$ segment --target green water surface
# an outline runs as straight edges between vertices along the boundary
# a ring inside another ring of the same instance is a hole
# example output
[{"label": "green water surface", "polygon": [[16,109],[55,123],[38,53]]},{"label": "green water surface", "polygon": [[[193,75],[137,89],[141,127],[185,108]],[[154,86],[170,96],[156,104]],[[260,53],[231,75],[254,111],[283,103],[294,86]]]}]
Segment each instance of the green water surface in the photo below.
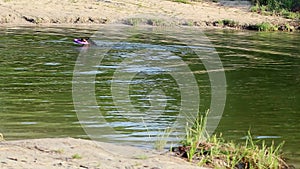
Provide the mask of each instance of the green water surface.
[{"label": "green water surface", "polygon": [[[218,127],[215,132],[222,132],[225,138],[242,141],[249,128],[256,139],[273,140],[278,143],[285,141],[284,151],[296,167],[300,165],[300,104],[300,54],[300,34],[281,32],[246,32],[219,30],[206,30],[205,33],[218,53],[224,67],[227,85],[227,98],[224,112]],[[0,28],[0,132],[4,135],[6,140],[52,137],[66,137],[89,138],[82,128],[76,114],[72,96],[72,83],[74,67],[82,48],[72,42],[73,38],[90,36],[98,29],[58,28],[11,27],[9,28]],[[139,55],[149,57],[142,49],[150,49],[155,52],[160,51],[158,58],[154,57],[149,59],[165,60],[160,57],[176,56],[185,62],[193,73],[198,84],[200,96],[200,112],[204,112],[210,106],[211,90],[209,78],[201,61],[188,49],[184,48],[175,38],[164,38],[160,35],[134,34],[121,45],[109,50],[95,72],[85,72],[95,74],[95,94],[99,109],[113,128],[119,131],[120,135],[107,135],[106,139],[111,142],[127,142],[142,146],[149,145],[144,142],[159,133],[176,119],[180,106],[180,91],[175,79],[164,73],[157,67],[152,67],[145,69],[129,66],[127,71],[137,72],[136,76],[131,80],[129,92],[131,104],[142,113],[151,107],[151,101],[159,100],[165,103],[163,111],[153,111],[161,116],[151,124],[146,121],[152,118],[151,114],[145,115],[143,123],[131,121],[118,114],[118,108],[112,97],[111,86],[114,74],[124,59],[136,56],[135,50],[139,49]],[[103,31],[103,41],[98,37],[96,43],[108,43],[117,41],[119,36],[107,37]],[[159,89],[167,96],[160,98],[151,98],[147,97],[154,89]],[[85,122],[86,127],[102,129],[93,123]],[[142,65],[148,63],[143,59],[135,62]],[[172,52],[161,52],[167,49]],[[177,137],[175,132],[171,137]],[[155,54],[151,53],[150,57]]]}]

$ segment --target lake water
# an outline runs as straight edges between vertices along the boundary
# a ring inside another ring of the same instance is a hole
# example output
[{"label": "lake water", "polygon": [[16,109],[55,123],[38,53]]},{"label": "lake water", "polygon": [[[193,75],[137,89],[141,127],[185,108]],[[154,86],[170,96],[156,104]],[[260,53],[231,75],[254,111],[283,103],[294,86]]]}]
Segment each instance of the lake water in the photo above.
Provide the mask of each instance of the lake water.
[{"label": "lake water", "polygon": [[[272,32],[250,32],[222,30],[204,30],[207,40],[202,34],[185,32],[181,34],[176,33],[164,35],[148,27],[146,32],[136,31],[130,31],[124,36],[118,31],[100,30],[97,35],[98,28],[81,29],[77,28],[64,28],[12,27],[10,28],[0,28],[0,87],[0,131],[7,140],[50,137],[62,137],[91,138],[113,142],[120,142],[149,147],[163,130],[178,121],[185,120],[178,118],[178,113],[182,111],[182,104],[185,103],[184,111],[195,111],[203,112],[212,107],[214,97],[212,84],[221,79],[211,78],[210,72],[221,71],[208,67],[197,55],[197,50],[209,51],[215,56],[219,56],[224,69],[226,80],[226,102],[220,122],[215,131],[217,133],[221,132],[226,139],[242,141],[249,128],[256,139],[263,139],[269,142],[273,140],[277,143],[285,141],[284,152],[295,166],[300,167],[300,97],[300,37],[300,33]],[[98,47],[83,48],[73,43],[73,38],[92,36]],[[169,141],[178,140],[177,136],[183,133],[181,129],[170,135]],[[175,128],[184,129],[184,125],[179,123]],[[190,84],[189,86],[182,86],[182,82]],[[197,38],[204,38],[198,43]],[[88,112],[82,117],[84,111]],[[184,97],[180,96],[183,91]],[[112,128],[116,131],[111,133]],[[99,57],[94,56],[95,52]]]}]

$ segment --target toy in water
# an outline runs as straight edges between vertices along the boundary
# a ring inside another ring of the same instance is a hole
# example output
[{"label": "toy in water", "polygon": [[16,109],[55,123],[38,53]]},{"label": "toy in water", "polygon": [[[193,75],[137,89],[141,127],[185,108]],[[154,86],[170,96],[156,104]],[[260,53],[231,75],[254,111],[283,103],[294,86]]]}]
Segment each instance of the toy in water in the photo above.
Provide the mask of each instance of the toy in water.
[{"label": "toy in water", "polygon": [[87,39],[82,38],[80,39],[75,39],[72,41],[78,44],[84,45],[88,45],[89,43]]}]

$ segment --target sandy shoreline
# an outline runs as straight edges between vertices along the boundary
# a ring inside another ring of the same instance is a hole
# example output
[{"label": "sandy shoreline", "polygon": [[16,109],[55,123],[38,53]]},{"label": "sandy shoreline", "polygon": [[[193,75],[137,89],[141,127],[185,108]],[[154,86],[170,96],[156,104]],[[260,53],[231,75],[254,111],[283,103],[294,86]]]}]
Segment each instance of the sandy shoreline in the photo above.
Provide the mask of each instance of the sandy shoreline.
[{"label": "sandy shoreline", "polygon": [[278,25],[290,22],[292,21],[290,20],[275,16],[265,16],[249,12],[249,6],[236,7],[223,6],[217,3],[205,2],[196,2],[189,4],[178,3],[166,0],[151,0],[147,1],[137,0],[47,0],[43,1],[27,0],[0,0],[0,11],[5,11],[0,14],[0,26],[11,25],[11,24],[18,25],[68,24],[73,25],[83,24],[90,25],[96,24],[119,23],[123,22],[125,18],[135,17],[139,16],[144,17],[150,16],[148,17],[164,16],[164,18],[170,18],[178,23],[203,27],[210,26],[217,26],[212,23],[220,20],[229,19],[239,23],[240,25],[259,24],[257,23],[268,22],[273,23]]},{"label": "sandy shoreline", "polygon": [[45,139],[19,140],[17,141],[4,141],[0,142],[0,168],[8,168],[21,169],[26,168],[30,169],[41,168],[69,168],[73,169],[78,168],[85,169],[83,168],[94,169],[141,169],[176,169],[180,168],[191,169],[206,169],[187,162],[182,159],[173,156],[169,153],[157,152],[153,150],[145,150],[134,147],[126,146],[121,146],[108,143],[97,142],[88,140],[69,138],[47,138]]}]

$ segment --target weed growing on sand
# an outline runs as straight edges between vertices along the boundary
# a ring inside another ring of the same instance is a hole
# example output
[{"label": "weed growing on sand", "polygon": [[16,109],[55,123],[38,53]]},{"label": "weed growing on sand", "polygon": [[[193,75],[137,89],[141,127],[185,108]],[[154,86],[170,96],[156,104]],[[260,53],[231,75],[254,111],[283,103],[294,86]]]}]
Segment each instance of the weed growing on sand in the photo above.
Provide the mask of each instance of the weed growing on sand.
[{"label": "weed growing on sand", "polygon": [[164,20],[160,19],[148,19],[147,22],[148,25],[155,26],[163,26],[168,25]]},{"label": "weed growing on sand", "polygon": [[132,26],[136,26],[146,21],[143,20],[145,19],[139,18],[131,18],[124,20],[124,24],[131,25]]},{"label": "weed growing on sand", "polygon": [[[201,159],[199,163],[201,165],[205,165],[212,166],[215,168],[223,167],[230,168],[240,168],[241,166],[245,166],[241,168],[274,168],[285,167],[288,165],[280,158],[281,154],[280,154],[283,143],[282,143],[277,146],[275,146],[274,142],[268,147],[264,141],[260,145],[252,139],[251,133],[249,131],[248,136],[244,144],[237,144],[233,142],[227,142],[223,139],[221,135],[217,137],[216,134],[208,140],[207,143],[201,145],[202,147],[202,152],[198,153],[196,157]],[[203,146],[205,147],[206,155],[204,155]],[[220,160],[223,161],[220,164]]]},{"label": "weed growing on sand", "polygon": [[185,139],[181,142],[183,146],[178,148],[179,154],[183,157],[187,157],[188,161],[194,162],[201,166],[216,168],[287,168],[289,167],[284,161],[281,157],[281,151],[283,143],[276,146],[273,141],[269,147],[263,140],[260,145],[258,141],[254,141],[250,132],[248,131],[246,139],[244,143],[239,144],[232,141],[228,142],[223,139],[222,134],[209,137],[206,131],[206,126],[208,110],[205,115],[200,116],[197,121],[193,126],[186,126],[186,135]]},{"label": "weed growing on sand", "polygon": [[181,25],[190,26],[194,26],[194,21],[192,20],[188,20],[186,21]]},{"label": "weed growing on sand", "polygon": [[175,24],[173,23],[163,19],[157,18],[129,18],[125,20],[123,20],[123,23],[129,25],[134,26],[143,25],[160,26],[169,26]]},{"label": "weed growing on sand", "polygon": [[77,0],[68,0],[72,3],[77,3],[79,1]]},{"label": "weed growing on sand", "polygon": [[250,10],[252,12],[259,12],[260,8],[258,4],[256,5],[251,7]]},{"label": "weed growing on sand", "polygon": [[239,25],[239,23],[235,21],[227,19],[226,19],[224,20],[223,21],[223,22],[225,26],[234,27]]},{"label": "weed growing on sand", "polygon": [[258,24],[256,25],[258,29],[258,31],[277,31],[278,29],[278,27],[272,24],[267,22],[262,22],[264,23]]},{"label": "weed growing on sand", "polygon": [[77,154],[72,155],[72,159],[81,159],[83,157],[81,156],[80,155],[76,153]]},{"label": "weed growing on sand", "polygon": [[149,158],[147,155],[141,154],[143,155],[138,155],[133,158],[136,159],[145,160]]},{"label": "weed growing on sand", "polygon": [[[289,5],[281,6],[280,8],[280,4],[276,3],[272,5],[271,3],[266,4],[268,5],[264,5],[257,3],[256,4],[256,5],[251,7],[250,10],[252,12],[253,12],[268,16],[270,15],[275,16],[283,16],[284,18],[291,19],[300,19],[300,13],[298,12],[292,12],[292,6],[294,5]],[[296,6],[295,4],[294,6]]]},{"label": "weed growing on sand", "polygon": [[[202,2],[202,0],[168,0],[170,1],[179,3],[188,4],[192,4],[194,2]],[[220,1],[218,0],[209,0],[216,3],[217,3]]]},{"label": "weed growing on sand", "polygon": [[189,0],[170,0],[173,2],[182,3],[186,4],[190,4],[192,2]]},{"label": "weed growing on sand", "polygon": [[160,151],[164,149],[166,145],[167,141],[167,139],[170,135],[172,133],[172,129],[171,128],[167,128],[161,133],[163,134],[159,134],[157,138],[159,139],[155,140],[154,145],[154,147],[155,149]]},{"label": "weed growing on sand", "polygon": [[278,13],[284,17],[284,18],[291,19],[300,19],[300,13],[299,12],[297,13],[288,11],[284,9],[282,10]]},{"label": "weed growing on sand", "polygon": [[53,151],[56,153],[61,154],[65,153],[64,152],[64,149],[58,149]]},{"label": "weed growing on sand", "polygon": [[181,142],[185,147],[189,147],[189,149],[187,152],[187,157],[189,161],[192,161],[193,158],[196,153],[200,143],[205,141],[209,135],[207,134],[205,127],[206,129],[207,116],[209,111],[208,110],[204,116],[200,116],[200,118],[197,118],[195,122],[194,126],[186,126],[186,135],[185,139]]},{"label": "weed growing on sand", "polygon": [[285,30],[289,32],[289,31],[293,30],[293,28],[290,24],[286,23],[284,26]]}]

